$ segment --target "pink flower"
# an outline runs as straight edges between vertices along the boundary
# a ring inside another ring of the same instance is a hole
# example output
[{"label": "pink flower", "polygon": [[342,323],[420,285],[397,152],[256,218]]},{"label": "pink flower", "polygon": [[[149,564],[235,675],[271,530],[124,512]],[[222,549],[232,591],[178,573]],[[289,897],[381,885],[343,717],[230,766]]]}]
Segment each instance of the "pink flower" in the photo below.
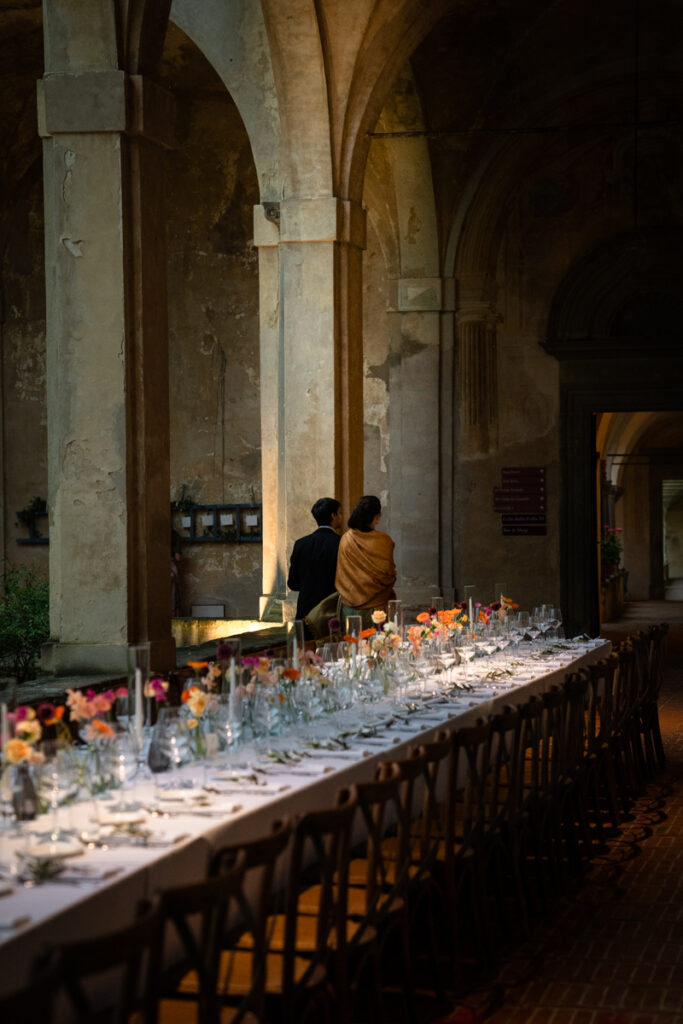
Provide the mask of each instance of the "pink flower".
[{"label": "pink flower", "polygon": [[103,694],[95,694],[92,699],[91,702],[96,714],[105,714],[111,710],[111,701]]},{"label": "pink flower", "polygon": [[70,689],[66,689],[67,697],[66,703],[70,710],[70,717],[72,721],[84,721],[92,718],[95,713],[95,709],[93,705],[81,691]]},{"label": "pink flower", "polygon": [[167,692],[169,684],[159,677],[156,677],[148,681],[145,688],[145,697],[153,697],[158,703],[167,699]]}]

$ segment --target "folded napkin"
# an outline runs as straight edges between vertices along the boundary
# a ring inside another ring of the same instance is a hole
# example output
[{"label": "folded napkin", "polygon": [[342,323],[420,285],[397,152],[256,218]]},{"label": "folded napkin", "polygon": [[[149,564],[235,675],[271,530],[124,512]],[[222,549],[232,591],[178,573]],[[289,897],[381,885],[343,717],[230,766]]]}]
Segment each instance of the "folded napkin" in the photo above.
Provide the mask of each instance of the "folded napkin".
[{"label": "folded napkin", "polygon": [[94,883],[101,882],[120,874],[124,869],[120,866],[105,865],[97,866],[68,864],[63,871],[58,874],[50,881],[70,883],[90,882]]},{"label": "folded napkin", "polygon": [[269,774],[280,775],[310,776],[317,777],[337,770],[334,766],[325,764],[312,763],[301,764],[297,763],[295,764],[277,764],[267,769],[261,769]]}]

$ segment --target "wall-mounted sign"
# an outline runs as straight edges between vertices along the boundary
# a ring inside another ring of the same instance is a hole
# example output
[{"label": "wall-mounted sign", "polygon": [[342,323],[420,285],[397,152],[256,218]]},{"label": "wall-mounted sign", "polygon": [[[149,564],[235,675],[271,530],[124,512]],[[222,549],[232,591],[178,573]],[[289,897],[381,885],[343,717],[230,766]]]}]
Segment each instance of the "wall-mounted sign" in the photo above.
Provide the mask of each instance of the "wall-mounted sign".
[{"label": "wall-mounted sign", "polygon": [[501,486],[493,488],[493,511],[502,515],[502,535],[507,536],[542,536],[547,534],[546,507],[546,492],[545,467],[503,467],[501,471]]}]

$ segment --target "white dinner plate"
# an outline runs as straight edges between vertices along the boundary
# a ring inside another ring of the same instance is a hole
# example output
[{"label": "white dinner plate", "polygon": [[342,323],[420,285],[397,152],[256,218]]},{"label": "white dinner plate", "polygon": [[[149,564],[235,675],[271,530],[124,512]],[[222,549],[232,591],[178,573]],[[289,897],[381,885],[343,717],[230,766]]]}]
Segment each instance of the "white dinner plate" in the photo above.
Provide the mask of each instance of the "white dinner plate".
[{"label": "white dinner plate", "polygon": [[84,846],[77,839],[61,839],[54,842],[48,839],[17,851],[18,855],[28,860],[49,859],[62,859],[84,854]]},{"label": "white dinner plate", "polygon": [[129,811],[104,811],[98,814],[97,818],[92,819],[102,825],[121,826],[139,824],[146,820],[145,814],[140,810],[131,810]]},{"label": "white dinner plate", "polygon": [[158,787],[156,791],[156,796],[158,800],[175,802],[174,803],[187,801],[194,802],[200,801],[205,804],[211,801],[206,791],[200,788],[182,787],[166,788],[162,787]]}]

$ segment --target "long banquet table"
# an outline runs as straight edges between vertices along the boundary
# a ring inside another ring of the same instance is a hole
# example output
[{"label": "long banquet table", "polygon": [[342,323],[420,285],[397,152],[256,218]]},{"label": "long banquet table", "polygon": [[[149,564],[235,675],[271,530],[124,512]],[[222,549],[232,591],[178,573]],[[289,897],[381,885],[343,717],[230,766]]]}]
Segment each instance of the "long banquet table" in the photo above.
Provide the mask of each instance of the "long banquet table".
[{"label": "long banquet table", "polygon": [[[298,764],[269,763],[260,777],[262,785],[230,781],[228,772],[206,767],[199,782],[216,791],[209,806],[182,804],[167,814],[145,814],[144,827],[152,833],[148,845],[120,844],[84,849],[84,856],[71,858],[59,878],[30,887],[5,882],[9,864],[25,838],[2,837],[0,843],[0,958],[0,993],[15,988],[26,979],[34,958],[49,945],[91,936],[128,924],[140,899],[152,897],[157,890],[203,878],[210,853],[222,846],[247,840],[265,832],[275,818],[330,804],[341,787],[372,777],[376,765],[390,757],[403,757],[417,740],[427,740],[440,728],[465,726],[507,704],[520,702],[561,682],[565,676],[608,655],[610,643],[599,639],[561,643],[546,657],[527,658],[505,685],[484,678],[475,688],[445,699],[436,691],[421,702],[420,710],[391,720],[396,707],[389,697],[371,706],[378,721],[389,723],[347,741],[347,750],[313,749]],[[85,800],[69,809],[69,825],[78,832],[92,829],[93,805]],[[152,780],[147,793],[141,784],[134,793],[142,805],[159,808]],[[273,741],[278,748],[289,748],[293,743],[285,736]],[[38,819],[30,828],[50,831],[44,819]],[[470,667],[474,677],[477,662]]]}]

